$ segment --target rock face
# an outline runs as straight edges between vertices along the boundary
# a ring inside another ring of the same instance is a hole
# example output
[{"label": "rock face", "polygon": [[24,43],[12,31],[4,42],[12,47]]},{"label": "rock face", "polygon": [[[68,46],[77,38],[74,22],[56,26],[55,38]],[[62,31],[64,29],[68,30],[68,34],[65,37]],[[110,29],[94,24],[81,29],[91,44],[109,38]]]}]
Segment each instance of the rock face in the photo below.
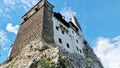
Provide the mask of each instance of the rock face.
[{"label": "rock face", "polygon": [[[36,40],[37,41],[32,41],[31,43],[27,45],[23,48],[21,50],[19,54],[12,60],[1,65],[0,68],[103,68],[101,64],[95,55],[90,48],[88,49],[89,46],[87,44],[86,47],[84,49],[84,54],[86,54],[86,56],[85,57],[78,55],[80,54],[74,53],[70,53],[63,49],[61,48],[63,47],[58,47],[58,45],[52,43],[48,43],[44,41],[40,41]],[[87,49],[89,50],[86,50]]]}]

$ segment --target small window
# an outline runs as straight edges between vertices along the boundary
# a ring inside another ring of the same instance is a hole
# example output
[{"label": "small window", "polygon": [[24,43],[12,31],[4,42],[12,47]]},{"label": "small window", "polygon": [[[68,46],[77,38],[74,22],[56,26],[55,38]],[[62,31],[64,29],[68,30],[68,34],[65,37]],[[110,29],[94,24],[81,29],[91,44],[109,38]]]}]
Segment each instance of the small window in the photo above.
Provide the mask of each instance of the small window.
[{"label": "small window", "polygon": [[24,21],[27,21],[28,20],[28,16],[27,14],[24,18]]},{"label": "small window", "polygon": [[36,9],[35,7],[35,11],[38,11],[39,10],[38,6]]},{"label": "small window", "polygon": [[35,6],[35,11],[38,11],[39,9],[39,5]]},{"label": "small window", "polygon": [[64,34],[64,31],[62,31],[62,34]]},{"label": "small window", "polygon": [[77,51],[79,51],[78,47],[76,47]]},{"label": "small window", "polygon": [[56,29],[59,30],[59,29],[56,25]]},{"label": "small window", "polygon": [[67,47],[70,48],[68,43],[66,43]]},{"label": "small window", "polygon": [[80,53],[82,53],[81,49],[80,48]]},{"label": "small window", "polygon": [[59,37],[59,43],[62,43],[62,41]]},{"label": "small window", "polygon": [[24,21],[27,21],[27,18],[24,18]]},{"label": "small window", "polygon": [[78,43],[78,40],[75,41]]}]

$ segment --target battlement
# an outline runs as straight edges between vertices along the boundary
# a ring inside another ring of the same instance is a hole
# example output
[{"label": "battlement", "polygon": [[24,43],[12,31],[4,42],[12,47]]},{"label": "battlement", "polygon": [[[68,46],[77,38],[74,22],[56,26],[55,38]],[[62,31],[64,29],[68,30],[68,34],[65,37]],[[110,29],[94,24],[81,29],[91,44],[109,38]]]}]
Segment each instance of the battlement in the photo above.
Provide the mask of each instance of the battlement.
[{"label": "battlement", "polygon": [[[46,0],[40,0],[37,4],[30,9],[26,14],[22,16],[22,21],[21,25],[26,21],[33,15],[43,7],[43,6],[53,8],[51,7],[55,7]],[[49,9],[49,11],[52,11],[52,9]],[[45,2],[46,1],[48,2]]]}]

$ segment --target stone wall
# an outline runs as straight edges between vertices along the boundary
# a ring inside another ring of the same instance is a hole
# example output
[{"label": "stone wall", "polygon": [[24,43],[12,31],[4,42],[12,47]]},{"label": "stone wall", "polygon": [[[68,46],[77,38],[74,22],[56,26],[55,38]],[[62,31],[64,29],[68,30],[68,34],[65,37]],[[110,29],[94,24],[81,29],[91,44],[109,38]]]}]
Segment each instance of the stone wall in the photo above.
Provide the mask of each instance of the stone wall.
[{"label": "stone wall", "polygon": [[[46,1],[43,0],[39,3],[41,4],[35,5],[35,7],[38,6],[37,8],[40,8],[36,10],[33,8],[32,9],[32,10],[27,13],[23,18],[24,21],[22,21],[21,25],[19,30],[15,41],[10,55],[8,59],[9,60],[10,60],[20,52],[21,48],[22,48],[26,45],[32,41],[37,39],[41,40],[43,39],[48,42],[53,42],[53,31],[52,16],[52,12],[53,6]],[[36,12],[32,12],[35,10]],[[51,10],[48,10],[49,9]],[[31,14],[32,13],[34,14]],[[26,17],[28,18],[25,18]]]},{"label": "stone wall", "polygon": [[12,57],[17,53],[20,51],[21,47],[23,47],[27,44],[34,40],[38,39],[42,39],[41,38],[43,27],[43,22],[42,24],[43,20],[43,13],[42,15],[43,11],[44,8],[40,8],[42,9],[33,15],[25,22],[20,26],[20,29],[17,36],[14,44],[13,47],[10,57],[11,55]]},{"label": "stone wall", "polygon": [[43,37],[46,42],[52,42],[53,43],[54,42],[53,37],[54,39],[53,33],[54,35],[53,30],[53,20],[52,19],[53,9],[54,5],[53,7],[50,3],[49,5],[49,2],[44,2],[47,3],[43,6],[45,6],[44,10],[44,14],[43,23],[44,21],[43,26],[43,30],[44,28],[43,33]]}]

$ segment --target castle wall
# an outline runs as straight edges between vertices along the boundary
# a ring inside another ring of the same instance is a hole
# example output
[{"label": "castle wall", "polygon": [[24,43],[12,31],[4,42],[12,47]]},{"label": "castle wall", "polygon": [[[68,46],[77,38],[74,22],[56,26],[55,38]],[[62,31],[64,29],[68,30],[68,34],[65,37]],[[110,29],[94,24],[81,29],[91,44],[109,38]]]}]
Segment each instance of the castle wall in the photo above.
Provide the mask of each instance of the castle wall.
[{"label": "castle wall", "polygon": [[41,10],[40,10],[33,15],[26,21],[20,26],[20,30],[19,30],[18,34],[14,43],[14,47],[13,48],[10,56],[13,57],[18,53],[19,53],[20,49],[26,45],[27,44],[34,40],[38,39],[41,40],[43,27],[43,22],[42,24],[43,20],[43,14],[44,10],[43,12],[44,8],[42,6]]},{"label": "castle wall", "polygon": [[[67,27],[63,24],[57,19],[54,17],[53,18],[54,32],[54,39],[55,43],[59,45],[64,49],[65,49],[71,53],[75,53],[74,52],[79,54],[83,56],[84,56],[83,51],[84,50],[82,50],[84,46],[83,42],[83,38],[82,34],[80,34],[78,35],[73,29],[69,27],[70,28]],[[68,30],[68,33],[64,32],[64,35],[62,32],[60,25],[61,25],[66,29]],[[59,42],[59,37],[61,39],[62,43]],[[58,28],[59,29],[56,28],[57,26]],[[69,44],[69,48],[68,46]]]},{"label": "castle wall", "polygon": [[44,10],[44,14],[43,21],[44,22],[43,25],[43,30],[44,28],[43,33],[43,38],[46,42],[50,43],[54,43],[53,35],[54,37],[53,28],[53,22],[52,18],[53,10],[53,6],[47,2],[46,2]]},{"label": "castle wall", "polygon": [[10,55],[9,58],[11,58],[17,55],[24,46],[35,40],[39,40],[39,41],[43,40],[49,43],[49,42],[52,43],[54,42],[53,37],[53,29],[52,18],[52,14],[53,6],[45,0],[42,0],[37,4],[29,11],[23,16],[21,25],[19,30],[15,41]]}]

